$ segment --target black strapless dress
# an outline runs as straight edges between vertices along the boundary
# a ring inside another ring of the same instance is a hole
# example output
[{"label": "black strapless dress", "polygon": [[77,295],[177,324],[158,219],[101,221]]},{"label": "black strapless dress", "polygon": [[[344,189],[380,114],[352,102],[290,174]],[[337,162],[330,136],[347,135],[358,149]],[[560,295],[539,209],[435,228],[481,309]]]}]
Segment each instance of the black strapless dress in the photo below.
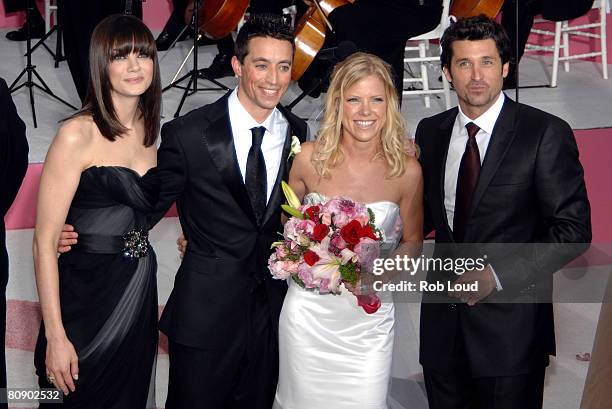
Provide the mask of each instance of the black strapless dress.
[{"label": "black strapless dress", "polygon": [[[154,198],[144,187],[143,179],[149,177],[152,172],[142,177],[127,167],[91,167],[83,172],[66,220],[79,234],[79,243],[69,252],[59,257],[59,277],[60,299],[63,323],[69,340],[73,343],[79,358],[79,378],[76,382],[76,391],[64,397],[64,405],[41,403],[40,408],[137,409],[146,408],[152,378],[158,337],[157,316],[156,257],[145,236],[148,232],[147,214],[151,211]],[[46,340],[42,323],[35,353],[35,365],[40,387],[53,387],[47,382],[45,366]]]}]

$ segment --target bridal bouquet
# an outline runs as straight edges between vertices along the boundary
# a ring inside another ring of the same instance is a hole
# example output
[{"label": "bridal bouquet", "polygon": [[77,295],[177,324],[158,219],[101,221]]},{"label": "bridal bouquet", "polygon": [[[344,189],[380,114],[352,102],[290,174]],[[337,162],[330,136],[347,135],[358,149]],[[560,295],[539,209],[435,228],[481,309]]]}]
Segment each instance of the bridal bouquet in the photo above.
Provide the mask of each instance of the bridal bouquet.
[{"label": "bridal bouquet", "polygon": [[[290,277],[303,288],[317,290],[322,294],[331,293],[340,294],[340,283],[346,283],[355,287],[360,281],[362,273],[369,272],[380,251],[380,242],[383,238],[382,232],[374,226],[374,213],[362,204],[339,196],[320,203],[311,205],[301,205],[296,195],[286,183],[281,182],[288,204],[281,207],[292,216],[284,225],[283,240],[273,243],[274,253],[269,257],[268,265],[273,277],[277,279],[286,279]],[[376,312],[381,304],[380,300],[375,294],[357,295],[358,304],[369,314]]]}]

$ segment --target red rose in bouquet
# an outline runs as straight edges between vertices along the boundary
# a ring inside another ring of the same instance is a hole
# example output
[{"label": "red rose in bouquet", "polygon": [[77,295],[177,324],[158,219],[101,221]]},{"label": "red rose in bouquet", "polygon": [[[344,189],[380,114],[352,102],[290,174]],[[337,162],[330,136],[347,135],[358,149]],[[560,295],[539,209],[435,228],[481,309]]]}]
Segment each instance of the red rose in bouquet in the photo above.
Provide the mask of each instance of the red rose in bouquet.
[{"label": "red rose in bouquet", "polygon": [[320,207],[315,205],[307,208],[304,213],[307,217],[307,219],[312,220],[314,221],[318,219],[320,208]]},{"label": "red rose in bouquet", "polygon": [[345,242],[351,246],[358,244],[361,237],[361,233],[362,227],[358,220],[352,220],[347,224],[341,228],[340,232],[341,236],[345,241]]},{"label": "red rose in bouquet", "polygon": [[379,239],[376,235],[371,226],[369,225],[370,224],[363,226],[360,231],[360,238],[364,238],[365,237],[369,238],[373,240],[379,240]]},{"label": "red rose in bouquet", "polygon": [[320,259],[320,257],[313,251],[308,250],[303,254],[304,260],[304,262],[310,266],[312,266],[316,264]]},{"label": "red rose in bouquet", "polygon": [[314,227],[314,228],[312,236],[312,239],[318,242],[321,242],[328,235],[329,231],[329,226],[328,226],[324,224],[319,224]]}]

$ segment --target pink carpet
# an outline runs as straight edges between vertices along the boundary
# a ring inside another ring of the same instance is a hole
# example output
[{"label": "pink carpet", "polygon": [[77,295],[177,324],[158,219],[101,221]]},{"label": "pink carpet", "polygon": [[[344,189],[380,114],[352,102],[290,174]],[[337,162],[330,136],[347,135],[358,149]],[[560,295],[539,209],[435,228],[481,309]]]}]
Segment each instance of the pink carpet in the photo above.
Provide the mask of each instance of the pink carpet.
[{"label": "pink carpet", "polygon": [[585,179],[592,212],[593,243],[612,243],[612,185],[611,181],[612,173],[612,161],[609,156],[612,151],[612,128],[599,128],[601,129],[578,130],[575,133],[580,153],[580,158],[585,171]]}]

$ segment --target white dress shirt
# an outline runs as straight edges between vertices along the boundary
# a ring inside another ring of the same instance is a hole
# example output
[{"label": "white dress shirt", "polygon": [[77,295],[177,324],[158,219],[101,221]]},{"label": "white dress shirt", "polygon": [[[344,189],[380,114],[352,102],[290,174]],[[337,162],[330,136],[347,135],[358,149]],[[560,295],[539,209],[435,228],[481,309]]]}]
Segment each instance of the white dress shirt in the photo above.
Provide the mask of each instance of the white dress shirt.
[{"label": "white dress shirt", "polygon": [[266,166],[267,186],[267,201],[269,200],[278,175],[282,158],[283,148],[287,134],[288,127],[288,123],[286,119],[279,110],[275,108],[269,116],[260,124],[248,113],[239,100],[237,93],[238,87],[230,95],[228,101],[228,108],[237,159],[244,183],[249,150],[252,144],[252,135],[251,128],[262,126],[266,128],[261,147],[263,153]]},{"label": "white dress shirt", "polygon": [[[464,153],[468,139],[468,134],[465,125],[471,122],[477,125],[480,129],[475,137],[478,145],[481,165],[483,163],[495,124],[501,112],[505,98],[505,94],[501,93],[493,105],[479,117],[473,120],[469,118],[464,114],[459,105],[459,112],[455,120],[451,136],[446,163],[444,183],[444,203],[449,226],[453,230],[453,224],[457,184],[459,169],[462,157]],[[501,285],[497,276],[493,270],[498,290],[501,290]]]}]

